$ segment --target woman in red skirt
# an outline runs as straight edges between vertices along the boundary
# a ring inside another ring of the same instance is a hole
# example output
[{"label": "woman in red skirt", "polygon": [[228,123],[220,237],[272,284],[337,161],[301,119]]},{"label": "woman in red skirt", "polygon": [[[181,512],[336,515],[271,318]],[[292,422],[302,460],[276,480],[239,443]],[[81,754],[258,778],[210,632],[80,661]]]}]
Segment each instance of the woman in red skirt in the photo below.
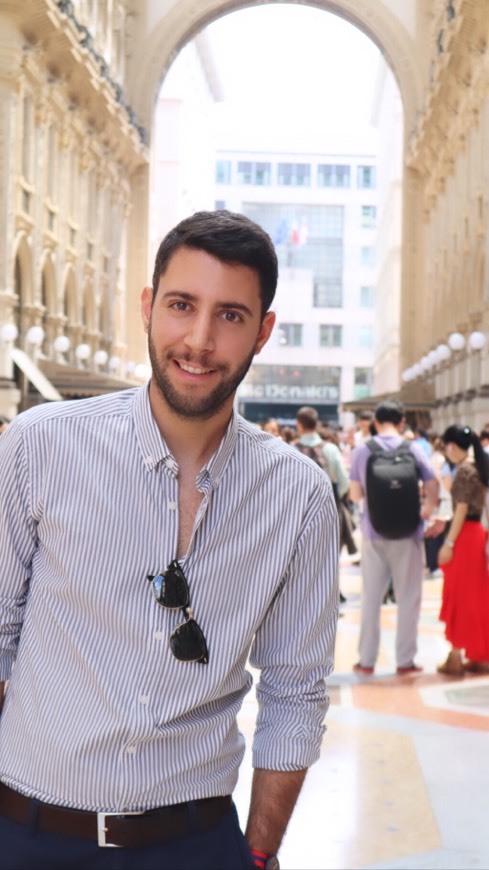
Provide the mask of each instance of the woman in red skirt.
[{"label": "woman in red skirt", "polygon": [[443,570],[444,578],[440,619],[446,626],[445,634],[452,647],[446,661],[437,668],[438,672],[452,676],[462,676],[467,671],[478,673],[489,673],[489,575],[486,551],[487,534],[481,522],[489,483],[489,457],[485,452],[477,435],[467,426],[452,425],[444,432],[442,439],[445,445],[447,458],[457,466],[451,489],[453,508],[453,518],[438,557],[439,564]]}]

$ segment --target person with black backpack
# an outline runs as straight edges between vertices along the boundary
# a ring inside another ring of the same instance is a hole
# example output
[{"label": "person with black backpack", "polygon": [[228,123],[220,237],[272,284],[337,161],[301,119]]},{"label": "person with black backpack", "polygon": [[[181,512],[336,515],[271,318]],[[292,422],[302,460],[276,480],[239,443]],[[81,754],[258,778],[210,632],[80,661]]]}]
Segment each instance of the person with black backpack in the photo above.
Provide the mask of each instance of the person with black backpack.
[{"label": "person with black backpack", "polygon": [[423,669],[414,662],[417,649],[417,635],[424,568],[424,523],[437,506],[439,485],[434,472],[422,449],[413,442],[408,442],[401,434],[404,421],[404,407],[396,401],[384,400],[375,409],[376,435],[353,451],[350,469],[350,499],[363,505],[360,525],[362,533],[362,609],[359,648],[360,660],[354,667],[355,672],[365,675],[373,675],[380,645],[380,614],[382,602],[391,577],[398,608],[396,642],[395,650],[398,676],[416,674]]}]

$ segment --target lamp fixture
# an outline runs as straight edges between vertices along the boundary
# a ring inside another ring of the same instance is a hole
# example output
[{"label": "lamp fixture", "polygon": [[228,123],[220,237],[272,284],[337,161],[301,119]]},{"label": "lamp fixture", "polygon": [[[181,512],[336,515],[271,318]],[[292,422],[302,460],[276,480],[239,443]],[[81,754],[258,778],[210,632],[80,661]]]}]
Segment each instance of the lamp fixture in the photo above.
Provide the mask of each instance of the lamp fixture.
[{"label": "lamp fixture", "polygon": [[90,357],[91,353],[91,349],[89,345],[85,343],[82,343],[77,346],[75,350],[75,354],[76,358],[80,361],[86,361]]},{"label": "lamp fixture", "polygon": [[119,369],[121,362],[121,361],[120,357],[114,355],[109,358],[108,364],[110,372],[115,372]]},{"label": "lamp fixture", "polygon": [[108,359],[108,355],[107,351],[103,349],[100,349],[95,352],[94,357],[94,363],[98,366],[103,366],[107,363]]},{"label": "lamp fixture", "polygon": [[16,325],[11,322],[7,322],[2,325],[0,329],[0,340],[3,342],[11,342],[15,341],[18,335],[18,330]]},{"label": "lamp fixture", "polygon": [[35,347],[40,347],[44,339],[45,335],[44,329],[40,326],[33,326],[28,329],[26,335],[26,339],[28,343]]},{"label": "lamp fixture", "polygon": [[438,361],[441,362],[445,361],[449,359],[451,355],[451,351],[449,345],[442,343],[437,346],[436,351],[438,357]]},{"label": "lamp fixture", "polygon": [[454,351],[458,351],[462,350],[465,346],[466,341],[464,335],[458,332],[454,332],[449,336],[448,340],[448,344],[450,348]]},{"label": "lamp fixture", "polygon": [[473,350],[481,350],[485,346],[486,342],[486,337],[484,333],[479,331],[475,331],[470,334],[468,341],[470,348]]},{"label": "lamp fixture", "polygon": [[61,354],[65,353],[70,349],[71,343],[69,337],[61,334],[56,337],[53,342],[53,347],[56,352]]}]

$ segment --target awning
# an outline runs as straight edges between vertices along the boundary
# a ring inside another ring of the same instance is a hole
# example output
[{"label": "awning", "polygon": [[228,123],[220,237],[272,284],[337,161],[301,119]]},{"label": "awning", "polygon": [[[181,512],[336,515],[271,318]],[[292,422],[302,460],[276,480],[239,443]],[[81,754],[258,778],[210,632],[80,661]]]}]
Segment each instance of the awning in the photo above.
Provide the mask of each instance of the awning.
[{"label": "awning", "polygon": [[373,411],[380,402],[388,400],[395,400],[402,403],[406,412],[430,412],[436,405],[436,401],[432,385],[418,385],[416,389],[403,387],[400,391],[365,397],[341,403],[341,411],[360,412],[366,410]]},{"label": "awning", "polygon": [[62,401],[63,397],[31,358],[21,349],[15,347],[10,350],[12,361],[23,373],[31,383],[46,400],[51,401]]},{"label": "awning", "polygon": [[39,361],[39,365],[47,379],[52,383],[60,394],[62,399],[85,398],[100,395],[135,387],[134,381],[127,381],[112,376],[108,373],[100,372],[95,372],[68,364],[61,363],[51,359],[46,358]]}]

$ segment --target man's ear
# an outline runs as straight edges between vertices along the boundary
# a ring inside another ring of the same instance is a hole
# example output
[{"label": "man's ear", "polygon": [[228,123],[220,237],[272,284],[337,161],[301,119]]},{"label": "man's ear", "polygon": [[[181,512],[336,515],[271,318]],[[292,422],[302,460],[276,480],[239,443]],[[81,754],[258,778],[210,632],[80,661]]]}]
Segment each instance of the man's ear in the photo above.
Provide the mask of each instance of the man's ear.
[{"label": "man's ear", "polygon": [[153,299],[153,290],[150,286],[145,286],[142,291],[141,296],[141,315],[145,332],[148,332],[151,314]]},{"label": "man's ear", "polygon": [[260,353],[260,352],[269,339],[276,321],[276,316],[274,312],[269,311],[265,315],[262,322],[255,349],[255,355]]}]

